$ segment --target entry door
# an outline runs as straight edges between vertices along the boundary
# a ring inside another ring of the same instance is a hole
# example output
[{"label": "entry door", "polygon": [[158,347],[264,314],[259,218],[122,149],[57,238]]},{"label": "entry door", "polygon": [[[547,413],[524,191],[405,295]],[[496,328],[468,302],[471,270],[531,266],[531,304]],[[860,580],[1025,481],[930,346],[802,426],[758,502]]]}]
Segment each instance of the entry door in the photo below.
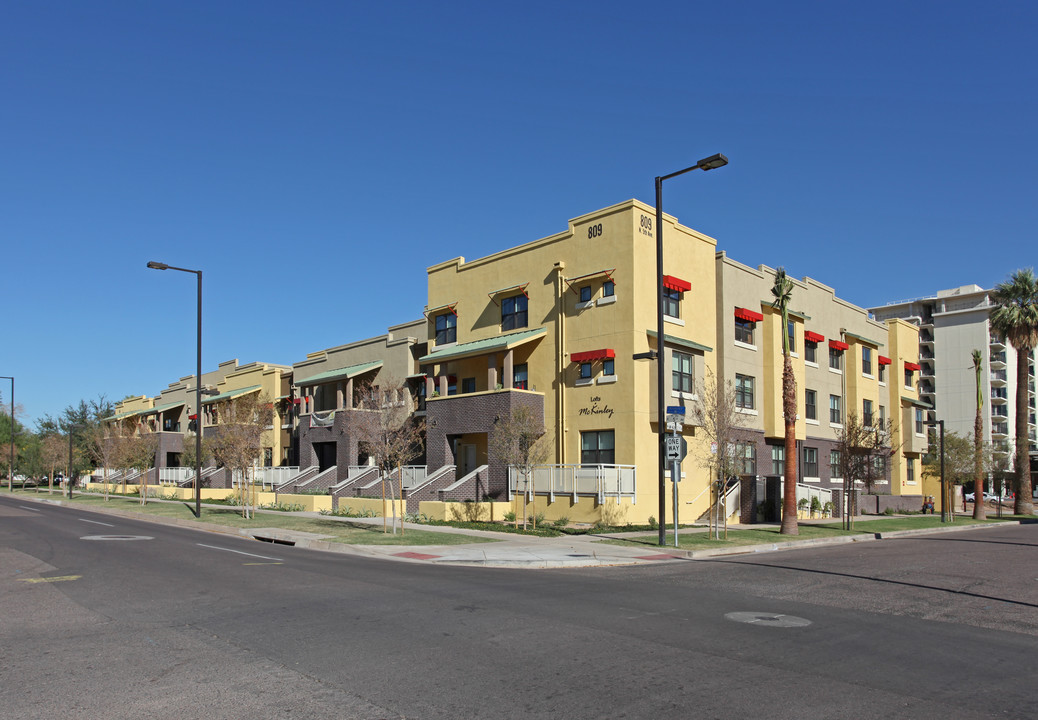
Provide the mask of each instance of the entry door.
[{"label": "entry door", "polygon": [[314,450],[318,460],[319,471],[323,471],[335,465],[336,465],[336,443],[332,442],[313,443]]},{"label": "entry door", "polygon": [[458,476],[463,477],[476,469],[476,446],[473,444],[461,444],[459,450],[460,465]]}]

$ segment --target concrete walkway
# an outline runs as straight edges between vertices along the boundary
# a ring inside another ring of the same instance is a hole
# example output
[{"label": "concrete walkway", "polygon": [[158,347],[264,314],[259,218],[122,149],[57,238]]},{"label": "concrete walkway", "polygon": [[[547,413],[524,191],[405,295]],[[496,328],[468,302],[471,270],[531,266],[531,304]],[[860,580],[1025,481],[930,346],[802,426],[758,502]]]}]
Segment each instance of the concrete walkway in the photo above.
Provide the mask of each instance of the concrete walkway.
[{"label": "concrete walkway", "polygon": [[[875,541],[892,537],[974,530],[989,526],[954,523],[936,528],[822,538],[804,538],[778,539],[773,543],[704,549],[688,549],[658,546],[656,534],[640,536],[644,543],[632,541],[631,534],[564,536],[549,538],[439,526],[405,523],[405,529],[467,535],[489,540],[460,545],[380,545],[350,544],[328,541],[328,536],[279,528],[250,528],[237,530],[223,526],[191,520],[166,518],[124,509],[89,507],[83,511],[125,516],[138,520],[226,534],[231,534],[321,551],[371,557],[413,563],[513,568],[547,568],[631,565],[675,562],[723,556],[774,552],[801,548]],[[382,518],[339,518],[314,512],[291,512],[259,510],[260,515],[268,513],[382,526]],[[18,499],[67,506],[67,500],[18,494]],[[854,522],[859,529],[867,530],[868,521],[886,516],[862,516]],[[679,545],[681,536],[708,532],[704,526],[679,530]],[[800,520],[801,525],[833,522],[832,519]],[[628,541],[621,544],[614,542],[621,536]],[[148,502],[183,502],[153,499]],[[766,524],[743,527],[764,528]]]}]

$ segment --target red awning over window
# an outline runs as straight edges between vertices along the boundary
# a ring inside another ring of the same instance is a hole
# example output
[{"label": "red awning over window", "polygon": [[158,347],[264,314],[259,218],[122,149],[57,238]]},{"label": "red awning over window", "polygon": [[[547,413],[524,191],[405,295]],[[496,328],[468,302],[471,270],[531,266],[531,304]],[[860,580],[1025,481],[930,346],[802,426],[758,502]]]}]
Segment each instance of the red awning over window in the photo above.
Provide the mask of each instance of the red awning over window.
[{"label": "red awning over window", "polygon": [[572,362],[579,363],[589,362],[598,360],[615,358],[615,349],[599,349],[596,350],[574,353],[570,355]]},{"label": "red awning over window", "polygon": [[823,342],[826,338],[822,335],[811,331],[805,331],[804,335],[805,341],[815,343],[819,343]]},{"label": "red awning over window", "polygon": [[831,349],[843,351],[847,350],[850,346],[848,344],[840,341],[834,340],[830,340],[828,344]]},{"label": "red awning over window", "polygon": [[749,322],[761,322],[763,319],[763,314],[749,310],[744,308],[736,307],[734,313],[736,318]]},{"label": "red awning over window", "polygon": [[691,283],[687,281],[674,277],[675,276],[663,275],[663,284],[666,288],[680,292],[690,291],[691,287]]},{"label": "red awning over window", "polygon": [[881,355],[877,357],[880,365],[888,365],[892,364],[892,360],[889,358]]},{"label": "red awning over window", "polygon": [[920,365],[906,361],[904,364],[906,369],[914,372],[920,370]]}]

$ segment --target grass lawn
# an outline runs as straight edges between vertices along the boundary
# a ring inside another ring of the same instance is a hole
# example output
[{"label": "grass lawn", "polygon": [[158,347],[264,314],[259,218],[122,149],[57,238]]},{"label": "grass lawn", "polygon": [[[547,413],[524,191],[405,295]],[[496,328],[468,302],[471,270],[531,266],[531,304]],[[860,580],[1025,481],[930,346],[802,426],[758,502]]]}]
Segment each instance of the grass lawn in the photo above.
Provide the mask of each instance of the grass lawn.
[{"label": "grass lawn", "polygon": [[[979,524],[970,517],[957,516],[953,524],[941,523],[940,516],[918,516],[870,519],[855,522],[853,531],[844,531],[839,521],[821,524],[800,524],[798,536],[781,535],[778,526],[730,529],[727,539],[716,540],[704,530],[700,531],[679,533],[679,547],[687,549],[727,547],[778,543],[793,540],[868,534],[901,530],[922,529]],[[629,536],[621,538],[603,538],[601,542],[630,546],[635,545],[658,546],[658,534],[633,533]],[[989,518],[986,523],[1023,519],[1020,517]],[[673,531],[665,534],[667,547],[673,547]]]},{"label": "grass lawn", "polygon": [[[325,540],[350,544],[377,545],[451,545],[492,542],[499,540],[472,535],[408,529],[402,534],[383,533],[382,523],[372,524],[357,522],[349,518],[301,517],[279,512],[261,512],[252,520],[243,519],[235,507],[207,507],[203,504],[201,522],[232,528],[275,528],[315,533],[328,536]],[[174,502],[150,500],[147,505],[141,506],[138,498],[112,495],[107,503],[101,495],[75,492],[72,502],[73,506],[86,508],[106,508],[145,515],[194,521],[194,502],[178,501]],[[68,502],[68,498],[55,493],[52,498]],[[41,493],[39,497],[46,498],[47,493]],[[16,490],[14,497],[22,494]],[[31,490],[26,495],[36,495]]]}]

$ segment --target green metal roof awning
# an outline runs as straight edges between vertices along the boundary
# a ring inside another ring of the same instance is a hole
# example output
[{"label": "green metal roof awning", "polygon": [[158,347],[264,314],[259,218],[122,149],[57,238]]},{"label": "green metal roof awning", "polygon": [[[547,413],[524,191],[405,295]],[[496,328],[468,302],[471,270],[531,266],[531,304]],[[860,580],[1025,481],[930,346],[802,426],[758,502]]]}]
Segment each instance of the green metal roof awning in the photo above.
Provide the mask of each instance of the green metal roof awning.
[{"label": "green metal roof awning", "polygon": [[917,399],[904,396],[901,396],[901,400],[906,403],[913,406],[924,409],[933,409],[932,404]]},{"label": "green metal roof awning", "polygon": [[149,408],[143,409],[116,414],[105,418],[101,421],[107,422],[124,419],[135,416],[151,412],[153,410]]},{"label": "green metal roof awning", "polygon": [[850,338],[867,345],[870,345],[878,349],[883,346],[883,343],[849,332],[845,332],[844,335],[846,338]]},{"label": "green metal roof awning", "polygon": [[141,413],[147,415],[160,413],[177,407],[184,406],[186,402],[180,401],[182,402],[177,402],[165,404],[143,411]]},{"label": "green metal roof awning", "polygon": [[[688,349],[704,352],[712,352],[712,348],[693,341],[666,334],[664,336],[665,344],[669,344],[674,345]],[[657,338],[657,332],[653,330],[647,330],[648,337]]]},{"label": "green metal roof awning", "polygon": [[437,352],[433,352],[419,359],[419,363],[433,363],[483,355],[494,352],[508,350],[539,338],[546,334],[546,328],[538,328],[531,330],[523,331],[472,342],[464,343],[452,346]]},{"label": "green metal roof awning", "polygon": [[295,384],[300,387],[338,380],[345,380],[370,371],[381,368],[384,362],[380,360],[327,371],[298,381]]},{"label": "green metal roof awning", "polygon": [[258,392],[261,388],[261,386],[251,386],[249,387],[233,390],[226,392],[207,398],[203,398],[202,403],[204,405],[241,396],[253,392]]}]

